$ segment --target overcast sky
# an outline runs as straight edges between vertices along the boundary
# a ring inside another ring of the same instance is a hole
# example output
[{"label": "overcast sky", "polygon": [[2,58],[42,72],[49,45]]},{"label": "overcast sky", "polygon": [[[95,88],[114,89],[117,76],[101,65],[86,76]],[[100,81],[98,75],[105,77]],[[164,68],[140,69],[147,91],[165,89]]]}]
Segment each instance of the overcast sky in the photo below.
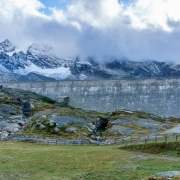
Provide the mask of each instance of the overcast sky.
[{"label": "overcast sky", "polygon": [[132,60],[140,60],[152,59],[160,61],[172,61],[180,64],[180,0],[95,0],[0,0],[0,42],[6,39],[8,39],[20,49],[25,50],[33,43],[46,44],[50,44],[61,57],[72,57],[78,55],[82,57],[90,56],[94,56],[102,60],[112,56],[117,57],[126,57]]}]

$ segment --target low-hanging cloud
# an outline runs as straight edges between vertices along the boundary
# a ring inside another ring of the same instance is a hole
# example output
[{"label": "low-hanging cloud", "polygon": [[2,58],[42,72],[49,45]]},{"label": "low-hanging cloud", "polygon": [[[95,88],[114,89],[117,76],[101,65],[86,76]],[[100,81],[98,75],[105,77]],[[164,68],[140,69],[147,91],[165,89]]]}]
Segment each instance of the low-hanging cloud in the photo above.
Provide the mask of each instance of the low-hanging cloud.
[{"label": "low-hanging cloud", "polygon": [[42,13],[45,6],[38,0],[1,0],[0,3],[0,42],[7,38],[15,44],[18,48],[25,50],[31,43],[47,44],[51,45],[59,56],[66,57],[71,57],[78,56],[82,57],[93,56],[100,60],[107,60],[107,57],[126,57],[132,60],[142,60],[153,59],[161,61],[172,61],[176,63],[180,63],[180,53],[179,49],[180,45],[180,12],[178,9],[180,6],[180,0],[158,0],[154,1],[150,0],[135,0],[128,4],[124,4],[123,2],[118,3],[118,0],[93,0],[89,1],[83,0],[73,0],[66,10],[54,8],[51,9],[52,14],[48,15]]}]

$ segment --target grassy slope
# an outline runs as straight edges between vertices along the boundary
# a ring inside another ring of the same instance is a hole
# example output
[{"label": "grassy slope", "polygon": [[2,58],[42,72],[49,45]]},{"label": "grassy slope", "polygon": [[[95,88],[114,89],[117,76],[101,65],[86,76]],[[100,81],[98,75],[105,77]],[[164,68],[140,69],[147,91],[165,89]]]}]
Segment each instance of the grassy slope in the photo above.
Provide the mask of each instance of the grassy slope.
[{"label": "grassy slope", "polygon": [[138,152],[134,152],[122,150],[119,150],[117,146],[62,146],[44,145],[19,143],[1,142],[0,145],[0,179],[12,179],[47,180],[67,179],[88,180],[112,179],[127,180],[139,180],[143,178],[151,175],[158,172],[173,170],[180,170],[180,157],[172,157],[157,155],[143,154]]},{"label": "grassy slope", "polygon": [[167,142],[169,143],[162,142],[158,142],[160,143],[156,143],[142,144],[132,145],[120,147],[120,149],[135,151],[143,152],[147,153],[158,154],[173,155],[175,156],[180,155],[180,143],[178,142]]}]

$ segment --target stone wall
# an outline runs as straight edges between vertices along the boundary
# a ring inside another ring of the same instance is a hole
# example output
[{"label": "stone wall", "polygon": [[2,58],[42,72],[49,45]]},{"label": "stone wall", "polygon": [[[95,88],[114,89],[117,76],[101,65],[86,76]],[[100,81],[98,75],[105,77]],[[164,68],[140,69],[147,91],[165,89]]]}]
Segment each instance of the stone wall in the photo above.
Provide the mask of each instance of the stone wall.
[{"label": "stone wall", "polygon": [[6,87],[16,88],[25,90],[29,90],[37,93],[43,95],[47,96],[53,99],[60,96],[69,96],[69,105],[86,109],[101,111],[112,111],[116,109],[124,109],[142,111],[149,112],[157,115],[164,116],[169,116],[180,117],[180,78],[171,78],[167,79],[144,79],[122,80],[110,80],[88,81],[62,81],[56,82],[14,83],[0,83],[1,84]]}]

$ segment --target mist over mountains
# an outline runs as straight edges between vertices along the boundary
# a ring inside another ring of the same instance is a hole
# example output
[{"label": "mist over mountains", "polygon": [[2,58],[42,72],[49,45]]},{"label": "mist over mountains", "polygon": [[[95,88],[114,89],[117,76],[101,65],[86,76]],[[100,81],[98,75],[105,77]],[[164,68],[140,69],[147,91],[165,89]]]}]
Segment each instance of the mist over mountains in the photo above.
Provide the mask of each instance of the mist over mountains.
[{"label": "mist over mountains", "polygon": [[0,44],[0,82],[17,81],[45,81],[68,80],[86,80],[109,79],[132,78],[142,78],[161,77],[165,77],[180,76],[180,65],[176,65],[169,63],[164,62],[160,62],[153,60],[144,61],[142,62],[132,61],[126,58],[120,58],[110,57],[102,62],[97,61],[94,57],[88,57],[82,58],[78,57],[70,58],[66,58],[60,57],[56,55],[51,47],[47,45],[41,45],[33,44],[29,46],[26,52],[19,50],[7,39]]}]

